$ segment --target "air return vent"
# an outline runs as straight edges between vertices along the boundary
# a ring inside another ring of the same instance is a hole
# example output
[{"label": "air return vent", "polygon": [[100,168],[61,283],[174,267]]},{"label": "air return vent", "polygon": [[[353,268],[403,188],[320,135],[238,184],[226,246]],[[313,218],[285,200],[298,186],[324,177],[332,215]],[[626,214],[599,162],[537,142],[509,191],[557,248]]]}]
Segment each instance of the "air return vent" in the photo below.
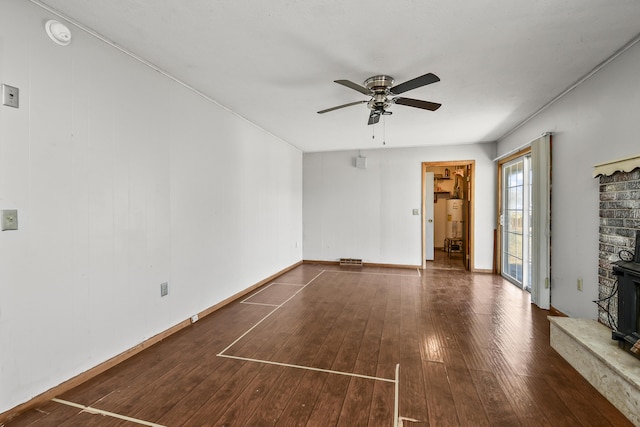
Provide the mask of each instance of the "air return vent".
[{"label": "air return vent", "polygon": [[362,259],[346,258],[340,258],[340,265],[343,266],[363,266]]}]

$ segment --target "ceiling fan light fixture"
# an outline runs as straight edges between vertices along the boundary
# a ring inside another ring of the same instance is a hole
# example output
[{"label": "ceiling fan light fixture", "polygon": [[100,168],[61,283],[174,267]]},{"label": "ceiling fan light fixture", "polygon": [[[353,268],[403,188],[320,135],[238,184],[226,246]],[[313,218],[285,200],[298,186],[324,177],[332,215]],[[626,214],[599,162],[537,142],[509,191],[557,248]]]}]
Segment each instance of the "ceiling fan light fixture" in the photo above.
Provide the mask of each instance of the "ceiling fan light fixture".
[{"label": "ceiling fan light fixture", "polygon": [[372,98],[368,101],[367,105],[369,109],[377,111],[387,109],[391,104],[391,103],[386,94],[382,93],[377,93],[372,96]]}]

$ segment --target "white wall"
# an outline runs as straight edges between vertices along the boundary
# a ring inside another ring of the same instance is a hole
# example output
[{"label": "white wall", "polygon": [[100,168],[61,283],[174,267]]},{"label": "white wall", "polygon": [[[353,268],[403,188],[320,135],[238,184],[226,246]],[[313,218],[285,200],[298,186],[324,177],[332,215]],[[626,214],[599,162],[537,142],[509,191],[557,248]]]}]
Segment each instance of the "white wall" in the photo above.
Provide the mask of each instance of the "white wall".
[{"label": "white wall", "polygon": [[[597,318],[597,307],[591,301],[598,298],[597,286],[599,213],[598,179],[591,178],[594,164],[640,153],[640,64],[640,44],[637,44],[575,89],[498,144],[498,154],[506,153],[548,131],[553,132],[552,172],[552,274],[551,305],[573,317]],[[583,292],[577,290],[577,278],[584,278]]]},{"label": "white wall", "polygon": [[421,265],[421,215],[413,216],[412,209],[421,209],[421,162],[476,160],[475,207],[475,258],[474,269],[492,270],[493,232],[495,225],[495,143],[483,144],[414,148],[361,150],[361,155],[367,157],[368,167],[364,169],[354,168],[352,159],[359,154],[353,151],[304,153],[304,188],[303,192],[304,230],[304,259],[334,261],[343,257],[362,258],[364,262],[410,265]]},{"label": "white wall", "polygon": [[[20,109],[0,106],[0,209],[19,209],[19,230],[0,232],[0,413],[90,368],[302,259],[302,153],[262,130],[71,25],[74,40],[67,48],[52,43],[45,34],[43,23],[54,16],[22,0],[3,0],[0,9],[0,82],[20,88]],[[160,282],[169,281],[169,296],[160,298]]]}]

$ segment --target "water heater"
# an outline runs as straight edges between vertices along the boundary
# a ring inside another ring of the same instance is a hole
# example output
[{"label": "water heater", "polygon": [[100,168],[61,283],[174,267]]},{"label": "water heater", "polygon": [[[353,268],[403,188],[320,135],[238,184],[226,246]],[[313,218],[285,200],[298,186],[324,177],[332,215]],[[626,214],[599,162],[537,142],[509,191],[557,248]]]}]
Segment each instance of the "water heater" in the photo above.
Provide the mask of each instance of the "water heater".
[{"label": "water heater", "polygon": [[463,239],[463,220],[462,207],[463,199],[447,199],[446,214],[446,238],[453,239]]}]

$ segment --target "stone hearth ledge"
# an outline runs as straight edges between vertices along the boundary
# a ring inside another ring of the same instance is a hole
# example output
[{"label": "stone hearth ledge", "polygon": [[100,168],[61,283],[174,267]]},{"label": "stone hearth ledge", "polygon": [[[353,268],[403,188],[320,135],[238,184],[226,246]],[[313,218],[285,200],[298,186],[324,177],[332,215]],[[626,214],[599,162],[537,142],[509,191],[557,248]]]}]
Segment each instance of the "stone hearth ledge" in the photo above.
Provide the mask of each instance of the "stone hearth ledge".
[{"label": "stone hearth ledge", "polygon": [[592,385],[630,420],[636,426],[640,426],[640,360],[618,347],[617,342],[611,339],[611,330],[607,327],[594,320],[549,316],[550,326],[550,345],[582,375]]}]

